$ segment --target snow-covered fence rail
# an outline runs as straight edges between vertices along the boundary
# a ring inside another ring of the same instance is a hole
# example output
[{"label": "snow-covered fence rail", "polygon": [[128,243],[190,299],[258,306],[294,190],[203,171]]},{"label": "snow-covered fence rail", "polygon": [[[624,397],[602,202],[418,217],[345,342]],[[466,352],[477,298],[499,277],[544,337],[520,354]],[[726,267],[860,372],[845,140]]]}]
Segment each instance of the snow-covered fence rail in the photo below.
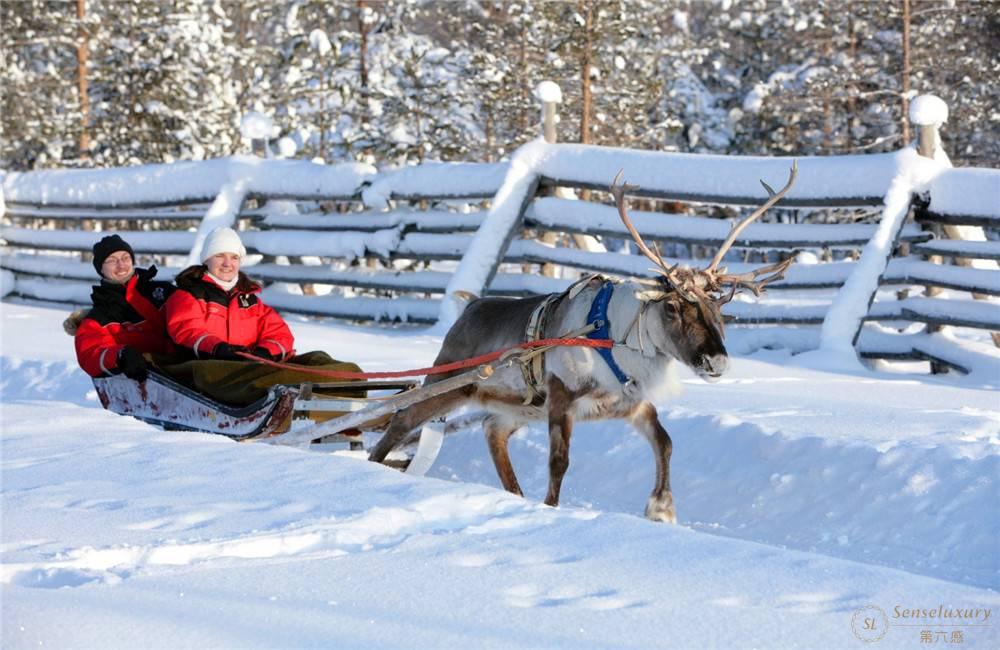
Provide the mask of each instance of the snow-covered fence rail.
[{"label": "snow-covered fence rail", "polygon": [[[323,166],[305,162],[235,158],[226,160],[93,171],[68,170],[11,174],[4,179],[4,223],[0,236],[6,246],[0,264],[5,271],[4,292],[39,299],[86,303],[94,276],[92,266],[84,260],[102,230],[113,230],[129,240],[136,252],[161,265],[160,277],[170,278],[199,254],[200,242],[209,229],[221,225],[241,226],[248,251],[262,255],[262,262],[247,271],[265,282],[330,283],[349,290],[423,292],[427,281],[411,273],[350,268],[353,260],[460,260],[470,235],[454,234],[474,231],[482,219],[477,206],[492,197],[502,181],[505,164],[429,164],[376,174],[373,168],[360,165]],[[397,310],[407,301],[394,301],[393,313],[362,305],[382,302],[358,298],[342,313],[349,318],[407,317]],[[299,295],[279,298],[297,311],[315,312]],[[296,288],[283,285],[269,290],[269,295]],[[40,278],[63,280],[56,284]]]},{"label": "snow-covered fence rail", "polygon": [[[76,254],[88,252],[98,234],[65,228],[88,221],[117,225],[138,253],[164,260],[161,276],[171,278],[196,250],[207,226],[240,223],[248,250],[261,257],[247,272],[268,283],[267,300],[286,311],[356,319],[448,323],[462,308],[455,292],[516,296],[559,291],[585,271],[649,277],[646,259],[619,251],[626,233],[604,191],[619,169],[639,188],[630,193],[633,220],[645,239],[662,244],[669,261],[696,264],[725,238],[733,219],[766,199],[758,179],[781,185],[791,159],[686,155],[575,145],[554,145],[538,141],[519,149],[509,164],[427,164],[381,174],[361,165],[327,167],[304,162],[242,159],[105,171],[11,174],[5,179],[4,272],[16,275],[14,293],[33,298],[86,303],[94,268]],[[800,260],[761,302],[731,302],[723,312],[735,324],[804,326],[826,324],[840,291],[859,272],[852,253],[880,236],[879,214],[894,181],[912,172],[912,150],[886,154],[799,159],[799,180],[777,212],[777,222],[754,224],[742,233],[726,263],[732,273],[803,250]],[[936,238],[927,229],[932,220],[946,237],[948,228],[1000,224],[997,170],[936,170],[930,181],[914,185],[916,222],[899,222],[886,241],[888,254],[899,245],[917,254],[883,261],[871,290],[930,286],[962,294],[948,299],[910,296],[902,300],[879,300],[863,306],[858,320],[1000,329],[1000,311],[993,302],[963,300],[960,295],[1000,296],[1000,275],[994,269],[934,264],[935,256],[1000,260],[999,243]],[[865,356],[942,358],[938,345],[932,355],[911,336],[904,343],[868,332],[857,348]],[[898,210],[910,210],[909,184]],[[542,266],[556,269],[553,278],[534,273]],[[556,233],[554,245],[539,240],[542,233]]]},{"label": "snow-covered fence rail", "polygon": [[[823,325],[825,333],[838,300],[860,311],[842,312],[848,328],[856,316],[857,331],[847,330],[847,346],[869,357],[933,359],[967,371],[968,349],[944,355],[940,344],[908,337],[905,343],[869,335],[859,344],[860,328],[865,321],[906,322],[1000,330],[1000,311],[993,302],[968,302],[960,296],[969,293],[981,298],[1000,295],[1000,275],[995,269],[943,266],[906,255],[888,260],[898,248],[929,246],[933,235],[920,224],[944,214],[950,223],[997,224],[999,208],[997,170],[947,170],[929,161],[921,163],[912,148],[889,154],[799,159],[799,180],[780,207],[795,208],[808,219],[818,208],[879,209],[880,223],[765,223],[750,225],[735,243],[744,256],[763,252],[772,258],[805,248],[810,256],[792,267],[783,281],[760,302],[731,302],[722,309],[725,317],[738,324]],[[462,311],[461,292],[492,293],[504,262],[556,264],[578,271],[597,271],[633,275],[652,275],[643,257],[548,246],[517,236],[522,228],[625,239],[625,231],[606,194],[597,196],[603,203],[534,196],[535,187],[605,191],[620,168],[627,182],[640,186],[629,193],[632,201],[650,198],[705,206],[753,206],[766,199],[757,179],[779,185],[786,175],[791,159],[681,155],[576,145],[552,145],[538,141],[516,152],[505,182],[449,285],[442,303],[441,320],[451,322]],[[727,220],[632,210],[634,223],[644,238],[674,247],[678,244],[717,247],[731,227]],[[880,285],[922,289],[922,285],[959,292],[946,303],[920,297],[871,303]],[[938,250],[995,259],[998,254],[993,242],[937,241]],[[862,253],[862,265],[847,260],[819,263],[832,249],[875,248],[882,261]],[[727,264],[732,272],[743,272],[738,250]],[[906,222],[912,205],[921,217],[918,223]],[[923,204],[934,205],[937,211],[921,215]],[[692,263],[692,259],[667,258],[667,263]],[[801,293],[812,289],[827,289],[815,296]],[[962,199],[964,192],[973,192],[975,199]],[[867,282],[872,277],[871,292],[866,300]],[[844,327],[832,330],[838,337]]]}]

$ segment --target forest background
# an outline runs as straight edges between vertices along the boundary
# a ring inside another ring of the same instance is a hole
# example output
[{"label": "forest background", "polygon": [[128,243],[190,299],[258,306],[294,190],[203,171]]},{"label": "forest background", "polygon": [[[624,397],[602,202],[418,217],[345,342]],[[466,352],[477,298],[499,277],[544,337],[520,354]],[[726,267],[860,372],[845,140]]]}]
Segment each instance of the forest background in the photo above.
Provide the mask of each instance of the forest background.
[{"label": "forest background", "polygon": [[627,0],[520,1],[318,0],[3,0],[0,4],[0,130],[0,168],[100,167],[218,157],[249,150],[240,136],[241,117],[254,110],[273,118],[272,154],[333,162],[355,160],[385,165],[430,160],[496,161],[539,134],[539,104],[532,90],[542,80],[556,81],[563,90],[559,139],[642,149],[726,154],[817,155],[895,150],[911,139],[905,119],[907,101],[918,93],[936,93],[950,106],[950,118],[941,138],[955,165],[996,166],[1000,156],[1000,47],[1000,5],[991,1],[922,0]]}]

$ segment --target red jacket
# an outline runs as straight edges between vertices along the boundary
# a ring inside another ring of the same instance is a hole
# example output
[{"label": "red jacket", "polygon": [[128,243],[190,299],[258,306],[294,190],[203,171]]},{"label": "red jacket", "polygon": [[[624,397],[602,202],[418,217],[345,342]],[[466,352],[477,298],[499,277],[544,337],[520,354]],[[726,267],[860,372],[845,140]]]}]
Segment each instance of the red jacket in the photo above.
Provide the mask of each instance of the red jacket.
[{"label": "red jacket", "polygon": [[293,354],[294,339],[290,329],[278,313],[259,299],[260,287],[241,272],[236,286],[227,292],[204,274],[204,266],[195,266],[183,271],[176,279],[178,290],[173,293],[165,306],[168,333],[175,343],[191,350],[197,358],[210,358],[216,345],[223,343],[250,348],[263,347],[273,355],[285,358]]},{"label": "red jacket", "polygon": [[117,355],[124,346],[131,346],[143,353],[169,354],[173,352],[173,345],[167,336],[164,317],[161,308],[175,288],[170,283],[151,281],[156,274],[156,268],[137,269],[134,275],[123,286],[104,281],[91,292],[93,307],[78,327],[74,339],[78,362],[83,370],[93,377],[116,373],[117,368]]}]

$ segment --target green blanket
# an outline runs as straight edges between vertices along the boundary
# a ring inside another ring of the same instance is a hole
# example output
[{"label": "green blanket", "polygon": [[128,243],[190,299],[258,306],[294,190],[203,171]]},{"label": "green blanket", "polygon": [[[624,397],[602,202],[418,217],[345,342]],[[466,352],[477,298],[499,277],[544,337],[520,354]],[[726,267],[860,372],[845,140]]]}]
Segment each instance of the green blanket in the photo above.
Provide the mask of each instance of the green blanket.
[{"label": "green blanket", "polygon": [[[153,359],[159,370],[176,380],[215,400],[234,406],[245,406],[253,403],[266,395],[270,387],[281,384],[322,383],[344,380],[326,378],[302,371],[277,368],[251,361],[195,360],[178,363],[174,360]],[[286,363],[333,371],[361,372],[360,367],[354,363],[338,361],[321,351],[315,351],[289,358]],[[365,398],[365,389],[332,389],[326,388],[313,392],[319,396],[354,397]]]}]

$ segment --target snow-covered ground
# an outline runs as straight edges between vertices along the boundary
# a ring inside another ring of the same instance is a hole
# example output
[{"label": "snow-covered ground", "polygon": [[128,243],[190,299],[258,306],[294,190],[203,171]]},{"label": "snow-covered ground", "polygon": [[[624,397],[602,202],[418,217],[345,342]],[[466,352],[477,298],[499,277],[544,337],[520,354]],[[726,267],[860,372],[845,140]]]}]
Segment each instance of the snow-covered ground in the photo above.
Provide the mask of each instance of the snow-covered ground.
[{"label": "snow-covered ground", "polygon": [[[451,434],[428,478],[415,478],[353,457],[257,443],[239,444],[205,434],[167,432],[102,411],[61,327],[63,310],[3,303],[0,336],[2,515],[2,647],[48,647],[625,648],[915,648],[929,639],[962,647],[1000,648],[1000,393],[959,377],[860,371],[850,375],[806,366],[783,351],[736,357],[724,381],[710,386],[685,373],[683,397],[657,406],[674,442],[672,481],[680,525],[655,524],[640,518],[654,469],[648,445],[620,421],[577,425],[560,509],[541,506],[546,478],[546,435],[539,425],[518,434],[510,445],[527,500],[500,491],[479,430]],[[424,366],[435,356],[441,337],[420,330],[358,327],[293,320],[299,349],[323,349],[374,370]]]}]

